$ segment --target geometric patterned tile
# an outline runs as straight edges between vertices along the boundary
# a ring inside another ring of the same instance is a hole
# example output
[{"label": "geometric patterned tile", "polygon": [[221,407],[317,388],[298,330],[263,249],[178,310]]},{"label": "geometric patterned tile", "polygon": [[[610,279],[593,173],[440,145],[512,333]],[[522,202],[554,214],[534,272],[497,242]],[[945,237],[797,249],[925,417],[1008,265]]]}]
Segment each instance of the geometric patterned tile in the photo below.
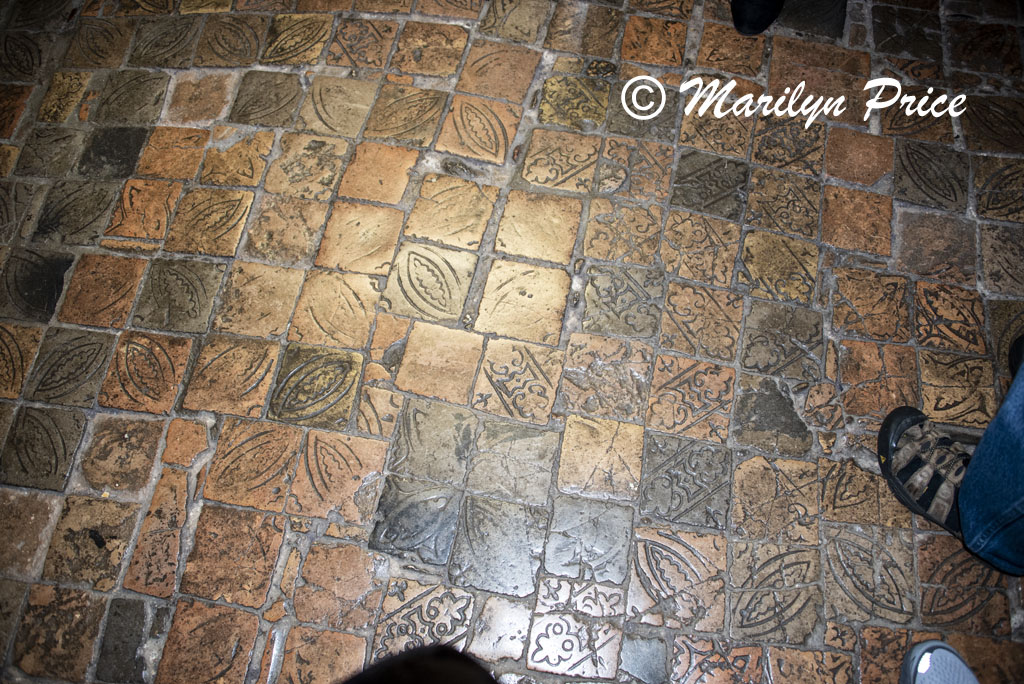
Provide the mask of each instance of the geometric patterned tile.
[{"label": "geometric patterned tile", "polygon": [[733,396],[734,370],[713,364],[677,356],[659,355],[655,363],[646,423],[649,428],[689,437],[724,443],[728,433]]}]

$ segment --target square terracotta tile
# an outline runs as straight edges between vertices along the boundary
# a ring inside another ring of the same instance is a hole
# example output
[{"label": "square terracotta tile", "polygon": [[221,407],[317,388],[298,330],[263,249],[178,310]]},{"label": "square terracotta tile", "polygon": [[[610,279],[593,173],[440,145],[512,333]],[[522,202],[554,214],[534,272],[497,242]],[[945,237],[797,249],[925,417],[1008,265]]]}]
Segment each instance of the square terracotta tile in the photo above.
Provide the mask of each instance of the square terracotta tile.
[{"label": "square terracotta tile", "polygon": [[[175,122],[188,123],[220,119],[226,112],[235,80],[231,74],[222,73],[204,74],[200,72],[178,72],[173,78],[172,93],[168,109],[168,119]],[[208,25],[213,24],[214,18]]]},{"label": "square terracotta tile", "polygon": [[889,257],[891,250],[892,200],[887,196],[829,185],[825,187],[822,211],[822,236],[824,241],[839,248],[868,252]]},{"label": "square terracotta tile", "polygon": [[709,23],[704,26],[697,62],[698,66],[751,77],[757,77],[761,69],[763,58],[765,41],[763,36],[737,36],[735,31],[729,27],[717,24]]},{"label": "square terracotta tile", "polygon": [[272,383],[274,366],[278,355],[278,344],[270,341],[232,338],[227,336],[216,335],[207,337],[193,370],[183,402],[184,407],[191,410],[212,411],[245,416],[257,416],[261,413],[263,405]]},{"label": "square terracotta tile", "polygon": [[317,543],[311,547],[303,563],[301,576],[305,583],[295,589],[293,600],[296,615],[301,622],[326,626],[333,629],[360,630],[368,627],[381,600],[385,580],[377,575],[377,567],[381,560],[378,556],[353,545],[332,545]]},{"label": "square terracotta tile", "polygon": [[684,63],[684,55],[687,27],[685,23],[675,21],[637,16],[632,16],[627,20],[622,41],[621,55],[623,60],[633,61],[671,67],[682,67]]},{"label": "square terracotta tile", "polygon": [[650,433],[647,438],[644,454],[643,476],[640,487],[640,513],[650,515],[675,525],[692,524],[721,530],[725,529],[730,497],[732,465],[731,452],[726,448],[688,439]]},{"label": "square terracotta tile", "polygon": [[187,180],[194,178],[202,160],[203,152],[210,135],[209,130],[188,128],[158,127],[153,130],[146,145],[143,149],[137,167],[137,174],[142,175]]},{"label": "square terracotta tile", "polygon": [[198,44],[194,65],[206,67],[243,67],[255,64],[258,57],[261,45],[267,31],[269,20],[266,16],[230,13],[214,15],[208,18]]},{"label": "square terracotta tile", "polygon": [[641,426],[609,420],[586,418],[573,415],[567,418],[562,444],[557,483],[560,491],[590,497],[632,500],[636,497],[639,485],[643,445],[643,430]]},{"label": "square terracotta tile", "polygon": [[772,118],[759,118],[755,127],[751,157],[754,162],[807,175],[820,175],[823,166],[825,149],[825,125],[817,120],[806,129],[804,119],[794,118]]},{"label": "square terracotta tile", "polygon": [[[137,506],[111,500],[82,496],[70,496],[64,500],[63,509],[55,527],[43,569],[43,578],[68,583],[82,583],[98,591],[109,591],[115,587],[121,562],[129,545],[138,515]],[[101,536],[105,543],[101,547],[94,542],[95,535]]]},{"label": "square terracotta tile", "polygon": [[821,364],[825,351],[823,333],[823,318],[821,314],[810,309],[763,301],[752,301],[745,323],[740,364],[743,369],[767,375],[786,377],[806,381],[815,381],[821,379]]},{"label": "square terracotta tile", "polygon": [[522,107],[464,95],[455,95],[437,141],[435,149],[495,164],[504,164],[518,128],[519,120],[523,112]]},{"label": "square terracotta tile", "polygon": [[922,409],[933,421],[981,428],[985,427],[996,413],[997,405],[993,387],[994,371],[991,361],[954,354],[921,350],[920,357],[922,392]]},{"label": "square terracotta tile", "polygon": [[58,317],[62,322],[116,328],[124,326],[140,283],[146,263],[143,259],[132,259],[94,254],[85,254],[79,260],[74,271]]},{"label": "square terracotta tile", "polygon": [[562,370],[562,351],[543,346],[503,339],[492,339],[487,342],[487,346],[473,392],[471,407],[523,421],[547,424],[555,398]]},{"label": "square terracotta tile", "polygon": [[198,17],[185,15],[176,17],[168,16],[140,19],[128,60],[129,66],[164,68],[187,68],[191,65],[192,57],[202,29],[202,23]]},{"label": "square terracotta tile", "polygon": [[[1000,293],[1015,296],[1024,296],[1024,247],[1015,238],[1014,227],[983,224],[980,230],[982,262],[982,272],[986,286],[990,289]],[[961,263],[967,260],[968,250],[973,247],[973,239],[963,241],[959,250],[964,258]],[[954,231],[950,231],[952,240],[960,236]],[[955,278],[955,266],[952,270]],[[970,283],[975,279],[971,276]]]},{"label": "square terracotta tile", "polygon": [[496,260],[491,264],[474,328],[482,332],[489,332],[534,342],[557,344],[561,333],[562,321],[570,284],[569,275],[563,270],[529,265],[510,261]]},{"label": "square terracotta tile", "polygon": [[[1010,631],[1010,615],[1006,596],[1003,592],[1005,580],[1001,574],[973,556],[953,538],[946,535],[928,535],[920,539],[917,551],[918,565],[921,581],[921,605],[922,623],[929,627],[990,635],[1007,635]],[[960,578],[971,577],[967,582]]]},{"label": "square terracotta tile", "polygon": [[357,390],[357,386],[362,370],[363,358],[361,354],[292,343],[287,348],[281,363],[276,385],[270,403],[269,417],[292,423],[330,429],[340,429],[347,425]]},{"label": "square terracotta tile", "polygon": [[[462,408],[420,399],[411,399],[399,422],[396,445],[388,469],[404,476],[423,478],[460,486],[466,475],[468,464],[467,456],[473,449],[478,420],[474,414]],[[401,500],[394,497],[408,490],[404,482],[396,481],[389,484],[385,493],[388,505],[382,500],[378,513],[386,511],[385,517],[398,525],[377,525],[373,537],[385,546],[389,543],[383,535],[391,527],[393,536],[401,537],[413,546],[395,546],[405,551],[419,546],[421,557],[437,557],[442,551],[446,555],[455,531],[454,519],[444,523],[439,520],[435,530],[446,538],[423,539],[400,521],[408,513],[401,508]],[[459,504],[454,498],[438,506],[457,515]],[[399,506],[390,510],[396,502]]]},{"label": "square terracotta tile", "polygon": [[[931,207],[961,212],[966,209],[970,168],[968,155],[945,146],[916,142],[901,138],[896,143],[894,178],[894,198]],[[976,191],[980,185],[981,174],[975,171]],[[982,209],[982,199],[979,194],[979,215],[986,215]]]},{"label": "square terracotta tile", "polygon": [[[752,170],[745,222],[758,227],[784,232],[811,239],[817,239],[820,210],[821,186],[819,182],[799,175],[757,167]],[[857,231],[864,230],[858,225]]]},{"label": "square terracotta tile", "polygon": [[[967,285],[975,284],[977,254],[976,225],[974,221],[956,217],[906,209],[899,209],[896,214],[893,254],[897,268],[910,273],[944,281]],[[1008,261],[1013,259],[1012,241],[1002,242],[1000,250],[991,250],[986,247],[986,232],[984,226],[981,231],[982,243],[982,264],[986,264],[986,255],[1005,254]]]},{"label": "square terracotta tile", "polygon": [[[226,684],[239,684],[244,681],[249,654],[254,645],[259,624],[255,615],[232,608],[181,598],[176,605],[174,616],[155,681],[159,684],[169,684],[182,678],[192,680],[219,678]],[[210,643],[210,649],[197,652],[194,643]]]},{"label": "square terracotta tile", "polygon": [[401,245],[395,258],[381,302],[382,310],[401,315],[413,316],[439,322],[453,322],[460,319],[465,302],[477,263],[477,257],[471,253],[427,245],[406,242]]},{"label": "square terracotta tile", "polygon": [[114,335],[71,328],[51,327],[47,331],[40,346],[38,355],[25,387],[25,398],[35,401],[90,407],[95,400],[114,342]]},{"label": "square terracotta tile", "polygon": [[914,289],[916,339],[923,346],[982,354],[986,353],[985,331],[985,317],[981,299],[977,292],[955,286],[918,281]]},{"label": "square terracotta tile", "polygon": [[203,497],[209,500],[278,512],[284,509],[287,485],[293,474],[303,432],[298,428],[275,423],[226,418],[222,427],[216,450],[203,479]]},{"label": "square terracotta tile", "polygon": [[525,97],[541,57],[540,53],[528,48],[491,41],[481,40],[473,44],[470,50],[456,87],[459,91],[509,100],[520,104]]},{"label": "square terracotta tile", "polygon": [[391,59],[391,68],[408,73],[436,76],[450,76],[455,74],[468,39],[468,32],[461,26],[410,21],[406,23],[398,40],[397,48]]},{"label": "square terracotta tile", "polygon": [[916,406],[918,402],[917,363],[912,348],[895,345],[845,340],[840,347],[840,376],[844,385],[842,402],[847,415],[866,419],[866,425],[879,424],[891,410],[903,405]]},{"label": "square terracotta tile", "polygon": [[43,335],[44,329],[13,324],[1,324],[0,329],[0,345],[2,364],[7,370],[0,378],[0,398],[15,399],[21,394],[21,390]]},{"label": "square terracotta tile", "polygon": [[367,67],[380,69],[385,67],[395,37],[398,31],[398,23],[390,21],[347,19],[341,19],[338,24],[337,28],[329,44],[326,60],[327,64],[355,68]]},{"label": "square terracotta tile", "polygon": [[23,672],[32,676],[64,679],[72,681],[84,681],[92,656],[95,642],[99,635],[106,602],[97,595],[83,591],[46,585],[33,585],[29,591],[24,617],[16,637],[12,660]]},{"label": "square terracotta tile", "polygon": [[481,185],[455,177],[430,174],[423,179],[418,198],[405,226],[405,234],[457,247],[476,249],[480,247],[483,234],[492,213],[494,203],[498,195],[498,187]]},{"label": "square terracotta tile", "polygon": [[654,363],[654,374],[650,389],[646,423],[649,428],[680,435],[724,444],[728,434],[734,387],[735,371],[718,365],[677,356],[659,355]]},{"label": "square terracotta tile", "polygon": [[62,127],[42,127],[36,124],[29,132],[14,170],[20,175],[31,176],[60,177],[67,173],[75,164],[81,156],[86,144],[86,132]]},{"label": "square terracotta tile", "polygon": [[167,232],[171,217],[181,193],[182,185],[178,182],[154,181],[131,179],[126,182],[110,223],[103,235],[145,240],[162,240]]},{"label": "square terracotta tile", "polygon": [[[776,544],[760,544],[739,543],[732,545],[732,572],[730,633],[733,638],[747,640],[769,640],[798,645],[802,645],[816,626],[823,608],[823,598],[820,586],[821,564],[819,550]],[[777,601],[788,607],[788,611],[779,611],[765,617],[754,617],[758,607],[765,601]],[[776,582],[767,579],[783,565],[787,568],[784,579]]]},{"label": "square terracotta tile", "polygon": [[273,17],[267,36],[260,62],[264,64],[280,65],[293,64],[312,64],[316,63],[331,34],[332,17],[314,14],[280,14]]},{"label": "square terracotta tile", "polygon": [[521,173],[523,179],[529,183],[550,188],[585,193],[589,192],[593,186],[593,180],[601,146],[601,139],[593,136],[586,136],[564,132],[538,129],[533,132],[524,164]]},{"label": "square terracotta tile", "polygon": [[315,76],[307,97],[300,112],[298,128],[329,136],[342,136],[353,138],[357,136],[367,118],[377,91],[377,84],[371,81],[323,76]]},{"label": "square terracotta tile", "polygon": [[344,435],[333,432],[310,431],[288,497],[287,512],[307,516],[325,518],[334,511],[347,522],[359,525],[366,524],[372,519],[378,493],[383,481],[382,473],[388,444],[382,441]]},{"label": "square terracotta tile", "polygon": [[437,398],[456,404],[466,404],[483,348],[483,338],[477,334],[416,321],[412,328],[394,385],[399,389]]},{"label": "square terracotta tile", "polygon": [[653,265],[659,244],[663,210],[655,205],[647,208],[597,198],[591,201],[583,247],[584,255],[595,258],[609,260],[617,260],[646,265]]},{"label": "square terracotta tile", "polygon": [[285,332],[297,297],[301,288],[304,274],[302,270],[269,266],[257,263],[237,261],[233,264],[221,296],[221,305],[213,321],[213,330],[257,337],[277,336]]},{"label": "square terracotta tile", "polygon": [[738,224],[689,212],[671,211],[668,215],[659,251],[662,260],[670,274],[715,285],[723,286],[731,283],[736,254],[739,249],[741,230]]},{"label": "square terracotta tile", "polygon": [[249,228],[246,241],[242,251],[246,256],[290,266],[310,264],[316,252],[321,230],[325,222],[328,205],[312,201],[269,195],[263,195],[257,216]]},{"label": "square terracotta tile", "polygon": [[426,147],[432,142],[445,108],[447,94],[441,91],[420,89],[411,86],[387,83],[383,85],[367,121],[364,133],[365,138],[384,139],[390,141],[400,141]]},{"label": "square terracotta tile", "polygon": [[634,201],[663,201],[668,199],[673,157],[673,147],[647,141],[622,138],[607,138],[603,149],[597,175],[597,192],[608,193]]},{"label": "square terracotta tile", "polygon": [[749,167],[746,162],[698,151],[684,150],[678,161],[676,174],[672,185],[671,204],[737,221],[742,218]]},{"label": "square terracotta tile", "polygon": [[481,32],[496,37],[519,42],[532,43],[537,39],[539,31],[546,19],[551,5],[541,0],[514,0],[501,6],[489,5],[480,23],[479,28]]},{"label": "square terracotta tile", "polygon": [[4,85],[0,87],[0,138],[11,138],[17,127],[28,100],[33,90],[32,86]]},{"label": "square terracotta tile", "polygon": [[909,284],[907,279],[899,276],[888,276],[865,270],[844,268],[834,270],[835,288],[832,295],[833,328],[843,333],[886,341],[905,342],[910,339],[909,298]]},{"label": "square terracotta tile", "polygon": [[744,117],[729,116],[719,119],[710,114],[706,116],[699,116],[699,110],[689,115],[683,115],[678,138],[679,144],[699,149],[708,152],[734,157],[743,158],[747,156],[750,147],[754,125],[753,121]]},{"label": "square terracotta tile", "polygon": [[554,76],[545,80],[538,112],[539,121],[543,124],[553,124],[583,130],[594,128],[604,120],[609,103],[610,84],[602,80],[569,76]]},{"label": "square terracotta tile", "polygon": [[124,580],[124,587],[129,590],[168,599],[175,589],[181,531],[185,523],[188,494],[188,478],[186,473],[171,469],[165,469],[156,485],[150,505],[143,522]]},{"label": "square terracotta tile", "polygon": [[994,157],[975,158],[974,184],[977,195],[977,210],[980,217],[997,220],[1020,222],[1024,221],[1024,204],[1016,192],[1014,179],[1019,177],[1024,170],[1019,160]]},{"label": "square terracotta tile", "polygon": [[[328,684],[336,679],[354,676],[361,671],[367,644],[365,638],[348,634],[319,630],[302,626],[297,626],[289,631],[281,662],[280,677],[285,681],[304,681],[310,684]],[[266,680],[269,676],[269,670],[273,657],[274,641],[268,640],[262,666],[261,679]]]},{"label": "square terracotta tile", "polygon": [[193,545],[188,557],[181,583],[181,592],[213,600],[219,600],[254,608],[262,606],[266,598],[283,538],[283,519],[258,511],[240,510],[205,504],[199,516]]},{"label": "square terracotta tile", "polygon": [[377,302],[380,296],[371,277],[358,274],[342,274],[331,272],[314,270],[308,272],[294,314],[287,339],[306,343],[358,349],[364,347],[369,339]]},{"label": "square terracotta tile", "polygon": [[320,245],[316,260],[318,266],[374,275],[388,275],[404,217],[404,213],[397,209],[345,202],[336,202],[334,206]]},{"label": "square terracotta tile", "polygon": [[338,179],[343,156],[348,152],[348,143],[343,139],[318,137],[290,133],[284,133],[280,141],[281,155],[271,164],[264,183],[265,191],[288,195],[304,199],[325,200],[330,198]]},{"label": "square terracotta tile", "polygon": [[636,528],[627,609],[627,619],[645,624],[676,629],[684,628],[704,631],[721,630],[724,626],[725,604],[725,570],[727,545],[725,537],[647,527]]},{"label": "square terracotta tile", "polygon": [[200,179],[203,184],[226,186],[258,186],[263,178],[274,142],[274,131],[257,131],[247,135],[239,129],[220,125],[214,129],[213,145],[207,150]]},{"label": "square terracotta tile", "polygon": [[100,391],[99,400],[100,405],[127,410],[163,414],[169,413],[177,397],[192,346],[192,340],[187,337],[175,337],[131,331],[122,334],[114,353],[114,357]]},{"label": "square terracotta tile", "polygon": [[665,275],[659,270],[615,266],[593,265],[586,271],[585,308],[582,326],[584,331],[597,333],[649,338],[656,337],[665,290]]},{"label": "square terracotta tile", "polygon": [[219,289],[226,267],[222,264],[185,260],[156,259],[152,263],[144,280],[142,290],[131,324],[136,326],[184,332],[203,332],[207,331],[215,296]]},{"label": "square terracotta tile", "polygon": [[84,431],[86,419],[82,411],[50,408],[43,409],[22,407],[15,414],[3,450],[0,454],[0,480],[5,484],[59,491],[64,489],[70,468]]},{"label": "square terracotta tile", "polygon": [[3,514],[0,530],[3,533],[7,550],[0,566],[6,575],[28,579],[34,579],[38,573],[38,567],[45,557],[44,551],[59,511],[59,502],[57,498],[40,493],[24,492],[13,489],[2,489],[0,493],[0,510]]},{"label": "square terracotta tile", "polygon": [[86,92],[91,74],[87,72],[66,72],[56,72],[51,78],[49,87],[40,105],[37,121],[58,124],[66,122],[78,106]]},{"label": "square terracotta tile", "polygon": [[622,17],[622,12],[613,8],[574,2],[563,2],[556,5],[554,14],[548,25],[544,44],[545,48],[578,54],[610,58],[614,56],[615,46]]},{"label": "square terracotta tile", "polygon": [[743,306],[743,296],[719,290],[676,282],[669,282],[664,311],[661,320],[661,345],[684,353],[729,362],[735,358],[739,340]]},{"label": "square terracotta tile", "polygon": [[748,286],[752,295],[772,299],[809,304],[814,296],[818,269],[819,248],[813,243],[759,231],[751,231],[744,237],[737,281]]},{"label": "square terracotta tile", "polygon": [[575,332],[568,342],[561,393],[566,410],[619,420],[637,421],[642,415],[649,387],[648,379],[653,356],[653,349],[644,343]]},{"label": "square terracotta tile", "polygon": [[291,124],[302,96],[302,88],[298,74],[255,70],[244,73],[227,120],[238,124],[284,127]]},{"label": "square terracotta tile", "polygon": [[770,461],[759,455],[740,464],[735,471],[733,481],[733,507],[730,525],[740,537],[747,539],[807,544],[817,544],[820,510],[818,499],[818,479],[817,464],[812,462],[778,459]]},{"label": "square terracotta tile", "polygon": [[399,147],[393,147],[371,142],[363,142],[357,146],[354,155],[343,175],[337,195],[391,204],[396,204],[401,200],[409,180],[408,176],[412,168],[416,164],[419,154],[417,150]]},{"label": "square terracotta tile", "polygon": [[357,429],[370,435],[388,438],[393,433],[403,401],[402,395],[389,390],[363,385],[356,416],[356,425]]},{"label": "square terracotta tile", "polygon": [[567,264],[571,258],[582,211],[582,201],[571,198],[512,190],[507,197],[495,242],[495,248],[500,251],[515,255]]},{"label": "square terracotta tile", "polygon": [[[766,660],[761,646],[735,646],[687,636],[676,636],[673,642],[672,675],[683,684],[698,684],[708,671],[723,671],[724,675],[739,681],[757,681],[763,674]],[[725,13],[729,11],[727,2],[725,4]],[[712,9],[710,2],[707,9]]]},{"label": "square terracotta tile", "polygon": [[180,201],[176,215],[171,225],[164,247],[170,251],[195,253],[216,256],[234,256],[253,198],[253,193],[248,191],[197,188],[187,192]]},{"label": "square terracotta tile", "polygon": [[863,133],[850,129],[835,127],[830,130],[826,158],[826,171],[828,175],[869,186],[874,184],[885,175],[892,172],[894,144],[892,139]]},{"label": "square terracotta tile", "polygon": [[162,463],[180,465],[187,467],[191,465],[196,456],[208,448],[207,426],[199,422],[178,418],[174,418],[169,422],[166,439],[167,445],[161,455]]}]

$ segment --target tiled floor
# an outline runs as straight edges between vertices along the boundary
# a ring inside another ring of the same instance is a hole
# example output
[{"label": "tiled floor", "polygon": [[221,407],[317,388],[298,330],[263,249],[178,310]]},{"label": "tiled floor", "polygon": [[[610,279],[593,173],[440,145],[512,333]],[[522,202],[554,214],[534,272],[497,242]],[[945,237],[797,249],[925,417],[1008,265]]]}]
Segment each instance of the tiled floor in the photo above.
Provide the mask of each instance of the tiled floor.
[{"label": "tiled floor", "polygon": [[[888,409],[908,402],[976,437],[1008,385],[1005,346],[1024,326],[1024,17],[1014,1],[858,0],[795,4],[767,36],[741,39],[731,28],[727,0],[568,0],[15,0],[0,11],[0,281],[0,545],[0,681],[327,683],[413,644],[448,642],[481,658],[508,684],[570,682],[890,682],[907,643],[940,634],[965,652],[985,682],[1024,681],[1024,618],[1020,582],[989,570],[936,528],[906,513],[871,470],[875,430]],[[683,116],[676,94],[655,120],[635,122],[618,105],[623,82],[650,73],[672,88],[694,73],[737,79],[739,93],[777,92],[804,80],[810,93],[851,99],[836,121]],[[960,119],[905,116],[892,107],[862,122],[866,78],[901,78],[910,92],[968,92],[968,113]]]}]

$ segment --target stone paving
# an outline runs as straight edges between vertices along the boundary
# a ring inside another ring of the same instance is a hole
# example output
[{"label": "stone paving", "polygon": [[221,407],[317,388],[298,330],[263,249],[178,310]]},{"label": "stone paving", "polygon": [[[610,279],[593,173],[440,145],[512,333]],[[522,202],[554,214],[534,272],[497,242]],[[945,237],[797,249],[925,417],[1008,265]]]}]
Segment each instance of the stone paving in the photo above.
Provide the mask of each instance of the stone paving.
[{"label": "stone paving", "polygon": [[[446,642],[477,656],[508,684],[571,682],[891,682],[907,643],[940,635],[965,652],[984,682],[1024,681],[1024,621],[1020,582],[990,570],[935,527],[906,513],[874,473],[874,433],[888,409],[911,403],[976,440],[1009,384],[1005,347],[1024,327],[1024,10],[1011,0],[790,3],[779,26],[754,39],[733,32],[726,0],[71,0],[15,0],[0,10],[0,440],[0,640],[4,681],[328,683],[411,645]],[[684,116],[675,87],[694,74],[737,80],[737,93],[777,93],[804,80],[810,93],[849,98],[850,109],[831,120]],[[911,93],[968,93],[963,118],[909,116],[892,107],[863,120],[866,79],[892,75]],[[646,73],[663,80],[671,95],[661,116],[639,123],[618,105],[624,81]]]}]

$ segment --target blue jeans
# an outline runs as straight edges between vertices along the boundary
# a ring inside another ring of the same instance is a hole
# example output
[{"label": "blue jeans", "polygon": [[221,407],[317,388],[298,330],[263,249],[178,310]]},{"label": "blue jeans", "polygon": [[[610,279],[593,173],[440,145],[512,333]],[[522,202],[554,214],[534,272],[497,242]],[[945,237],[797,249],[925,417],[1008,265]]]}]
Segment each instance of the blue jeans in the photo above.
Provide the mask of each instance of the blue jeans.
[{"label": "blue jeans", "polygon": [[959,507],[964,543],[967,548],[1003,572],[1015,575],[1024,575],[1024,367],[1012,383],[1010,390],[996,416],[986,430],[969,464],[959,492]]}]

